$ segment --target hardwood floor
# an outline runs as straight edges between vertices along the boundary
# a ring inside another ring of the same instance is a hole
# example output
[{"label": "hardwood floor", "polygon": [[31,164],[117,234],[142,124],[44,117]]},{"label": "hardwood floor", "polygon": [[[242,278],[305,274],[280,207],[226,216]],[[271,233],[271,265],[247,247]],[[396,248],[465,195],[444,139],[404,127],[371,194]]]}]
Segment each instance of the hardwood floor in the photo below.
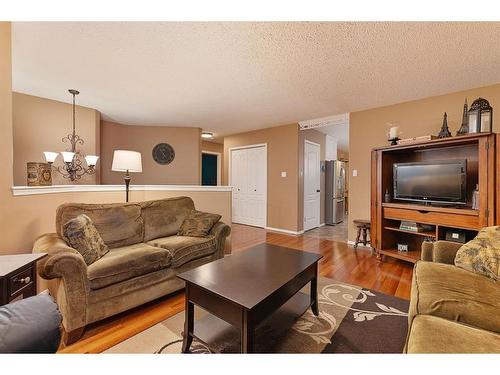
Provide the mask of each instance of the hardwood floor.
[{"label": "hardwood floor", "polygon": [[[410,294],[412,273],[412,264],[389,258],[381,263],[372,255],[370,250],[361,248],[354,250],[344,242],[332,241],[317,233],[293,236],[270,232],[263,229],[241,225],[233,224],[231,244],[227,245],[231,252],[238,252],[263,242],[321,254],[324,258],[319,262],[319,275],[370,289],[401,298],[409,299]],[[70,346],[60,348],[59,353],[99,353],[136,334],[184,310],[184,300],[183,291],[176,293],[97,323],[88,326],[82,339]]]}]

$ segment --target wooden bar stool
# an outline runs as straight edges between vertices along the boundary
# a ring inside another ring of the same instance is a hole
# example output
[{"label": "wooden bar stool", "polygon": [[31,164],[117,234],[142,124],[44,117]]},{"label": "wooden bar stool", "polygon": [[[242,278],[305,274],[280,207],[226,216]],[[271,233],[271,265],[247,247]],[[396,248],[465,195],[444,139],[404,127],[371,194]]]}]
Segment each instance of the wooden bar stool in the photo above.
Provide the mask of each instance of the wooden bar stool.
[{"label": "wooden bar stool", "polygon": [[[357,227],[357,233],[356,240],[354,245],[354,249],[357,249],[358,245],[358,244],[362,242],[364,246],[365,246],[372,243],[367,238],[370,230],[371,224],[369,220],[353,220],[353,224]],[[360,240],[361,235],[362,236],[362,240]]]}]

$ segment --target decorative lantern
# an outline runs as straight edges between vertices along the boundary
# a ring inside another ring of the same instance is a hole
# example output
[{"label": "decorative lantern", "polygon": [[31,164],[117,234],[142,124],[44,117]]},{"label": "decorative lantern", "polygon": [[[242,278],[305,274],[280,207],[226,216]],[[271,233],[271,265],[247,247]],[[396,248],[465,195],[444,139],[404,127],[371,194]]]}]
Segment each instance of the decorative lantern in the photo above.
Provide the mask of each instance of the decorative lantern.
[{"label": "decorative lantern", "polygon": [[492,131],[492,108],[487,100],[483,98],[477,98],[472,104],[468,112],[468,121],[469,133],[490,132]]}]

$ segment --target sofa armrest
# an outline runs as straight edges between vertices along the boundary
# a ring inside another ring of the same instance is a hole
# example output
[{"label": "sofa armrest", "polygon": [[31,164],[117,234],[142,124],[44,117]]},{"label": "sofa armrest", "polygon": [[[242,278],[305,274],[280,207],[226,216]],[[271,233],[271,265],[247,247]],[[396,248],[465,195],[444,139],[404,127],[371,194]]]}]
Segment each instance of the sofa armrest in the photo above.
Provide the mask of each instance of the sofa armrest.
[{"label": "sofa armrest", "polygon": [[453,265],[456,254],[458,250],[462,245],[462,244],[449,241],[440,240],[433,243],[429,242],[424,242],[422,245],[422,260]]},{"label": "sofa armrest", "polygon": [[63,317],[63,325],[67,332],[83,327],[86,323],[86,309],[90,289],[87,273],[87,266],[83,258],[80,253],[66,244],[64,240],[54,233],[43,235],[35,240],[33,251],[35,253],[46,252],[48,256],[39,261],[37,266],[40,277],[51,281],[46,284],[51,294],[56,300]]},{"label": "sofa armrest", "polygon": [[216,241],[216,252],[219,258],[223,258],[225,251],[225,239],[230,235],[231,231],[231,227],[223,222],[219,221],[214,225],[209,234],[215,237]]}]

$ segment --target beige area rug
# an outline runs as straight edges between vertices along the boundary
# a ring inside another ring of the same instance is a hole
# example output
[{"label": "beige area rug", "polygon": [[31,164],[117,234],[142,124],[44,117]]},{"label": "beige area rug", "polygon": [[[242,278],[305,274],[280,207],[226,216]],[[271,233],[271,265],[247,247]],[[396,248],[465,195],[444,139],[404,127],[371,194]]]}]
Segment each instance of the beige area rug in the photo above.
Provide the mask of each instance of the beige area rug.
[{"label": "beige area rug", "polygon": [[[320,316],[315,317],[309,308],[302,316],[289,322],[283,321],[266,321],[259,327],[256,337],[256,351],[262,353],[402,353],[407,331],[407,321],[408,301],[326,278],[319,278],[318,291]],[[184,311],[108,349],[105,353],[181,353]],[[226,333],[216,336],[207,346],[194,340],[191,349],[191,353],[234,353],[239,351],[239,340],[237,335]],[[218,319],[199,308],[195,308],[195,335],[196,333],[196,321],[203,319]],[[308,286],[302,291],[308,294]]]}]

